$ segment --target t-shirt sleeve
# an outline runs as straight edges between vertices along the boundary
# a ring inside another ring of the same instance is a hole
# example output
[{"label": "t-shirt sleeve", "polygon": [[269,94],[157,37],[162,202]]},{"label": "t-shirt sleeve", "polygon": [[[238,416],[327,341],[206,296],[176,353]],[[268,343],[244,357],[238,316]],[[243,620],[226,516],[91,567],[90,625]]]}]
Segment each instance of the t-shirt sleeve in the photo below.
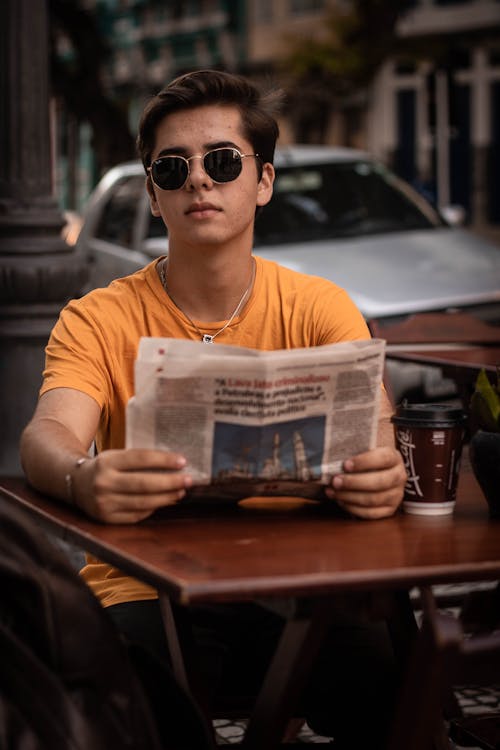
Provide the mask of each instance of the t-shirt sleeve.
[{"label": "t-shirt sleeve", "polygon": [[316,342],[320,345],[345,341],[362,340],[371,338],[370,332],[361,312],[347,292],[342,288],[326,282],[317,286],[313,308],[313,316]]},{"label": "t-shirt sleeve", "polygon": [[82,301],[77,300],[69,303],[63,310],[51,333],[46,349],[45,367],[40,395],[52,389],[61,387],[72,388],[83,392],[92,397],[102,409],[109,403],[113,379],[113,361],[106,332]]}]

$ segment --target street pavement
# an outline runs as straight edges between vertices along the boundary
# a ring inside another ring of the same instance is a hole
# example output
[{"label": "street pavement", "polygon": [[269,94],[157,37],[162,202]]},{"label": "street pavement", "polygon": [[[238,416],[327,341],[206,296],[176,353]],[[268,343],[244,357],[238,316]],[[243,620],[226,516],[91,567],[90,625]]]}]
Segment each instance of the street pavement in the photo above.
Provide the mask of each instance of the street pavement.
[{"label": "street pavement", "polygon": [[[473,685],[456,686],[455,693],[459,705],[464,717],[474,716],[488,712],[500,713],[500,678],[498,684],[488,687]],[[246,724],[245,719],[219,719],[213,722],[218,744],[223,745],[239,744],[243,737]],[[489,589],[495,584],[487,581],[474,584],[444,584],[433,587],[436,597],[464,596],[471,588],[480,589]],[[298,745],[306,743],[313,744],[329,744],[333,750],[336,744],[329,738],[314,734],[305,723],[293,741]],[[418,592],[415,588],[410,594],[412,600],[416,601],[418,597]],[[462,750],[462,746],[450,743],[450,750]],[[446,611],[450,614],[457,616],[459,611],[456,607]],[[416,619],[420,624],[421,613],[416,610]],[[481,750],[473,746],[467,746],[467,750]],[[360,705],[360,716],[362,716],[362,709]]]},{"label": "street pavement", "polygon": [[[466,686],[459,688],[455,693],[465,717],[472,716],[489,712],[500,712],[500,684],[496,687],[488,688],[473,686]],[[223,745],[239,744],[243,738],[246,722],[241,720],[217,719],[214,723],[218,744]],[[314,734],[305,724],[294,741],[297,745],[306,743],[315,744],[329,744],[334,750],[335,744],[331,739]],[[450,746],[450,750],[462,750],[463,746],[454,744]],[[467,746],[467,750],[481,750],[473,746]],[[362,707],[360,707],[360,716],[362,716]],[[352,750],[361,750],[356,747]]]}]

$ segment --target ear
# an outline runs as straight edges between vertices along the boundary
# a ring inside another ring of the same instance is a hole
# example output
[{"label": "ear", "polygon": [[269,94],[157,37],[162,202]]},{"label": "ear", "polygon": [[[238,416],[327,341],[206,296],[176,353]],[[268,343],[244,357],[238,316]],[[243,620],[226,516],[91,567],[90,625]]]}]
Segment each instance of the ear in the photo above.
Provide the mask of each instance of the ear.
[{"label": "ear", "polygon": [[146,178],[145,183],[146,188],[150,201],[150,206],[151,212],[153,216],[157,217],[161,216],[157,201],[156,199],[155,186],[149,174],[148,174]]},{"label": "ear", "polygon": [[273,165],[269,163],[265,163],[263,166],[262,175],[258,185],[258,189],[256,205],[259,206],[264,206],[271,200],[273,193],[273,185],[275,177],[275,171]]}]

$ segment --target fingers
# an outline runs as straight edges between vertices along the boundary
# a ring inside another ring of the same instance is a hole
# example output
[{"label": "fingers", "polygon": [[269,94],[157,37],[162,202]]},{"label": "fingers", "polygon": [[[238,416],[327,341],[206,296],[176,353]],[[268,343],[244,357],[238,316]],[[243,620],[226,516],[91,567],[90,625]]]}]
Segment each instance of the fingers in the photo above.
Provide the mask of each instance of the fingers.
[{"label": "fingers", "polygon": [[95,457],[98,465],[112,467],[121,471],[159,469],[182,469],[186,464],[186,460],[181,454],[168,451],[140,449],[126,449],[124,450],[110,450],[104,451]]},{"label": "fingers", "polygon": [[333,499],[348,512],[363,518],[372,519],[387,517],[394,513],[402,501],[404,487],[406,480],[406,472],[399,452],[389,447],[380,447],[349,459],[344,462],[344,472],[333,477],[332,486],[326,489],[327,496]]},{"label": "fingers", "polygon": [[402,460],[399,452],[394,448],[387,446],[381,446],[372,450],[365,452],[344,461],[344,471],[351,471],[362,472],[387,468],[388,469],[396,465],[402,465]]},{"label": "fingers", "polygon": [[133,450],[109,450],[101,453],[92,460],[84,463],[78,475],[78,504],[90,515],[98,520],[110,523],[133,523],[146,518],[159,508],[179,502],[186,495],[186,489],[192,485],[192,478],[181,470],[186,466],[186,459],[181,455],[165,451]]},{"label": "fingers", "polygon": [[94,511],[93,516],[104,523],[122,524],[130,524],[138,522],[147,518],[159,508],[176,504],[185,496],[185,489],[154,495],[131,495],[109,494],[95,497]]}]

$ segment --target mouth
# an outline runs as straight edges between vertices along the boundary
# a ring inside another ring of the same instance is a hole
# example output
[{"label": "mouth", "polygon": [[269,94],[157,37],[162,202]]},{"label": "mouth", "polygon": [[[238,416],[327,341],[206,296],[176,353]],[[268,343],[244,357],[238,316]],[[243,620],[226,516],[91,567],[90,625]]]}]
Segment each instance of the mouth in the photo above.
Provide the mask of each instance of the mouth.
[{"label": "mouth", "polygon": [[208,216],[216,212],[222,211],[221,209],[214,205],[208,202],[197,202],[199,203],[194,203],[185,211],[186,215]]}]

